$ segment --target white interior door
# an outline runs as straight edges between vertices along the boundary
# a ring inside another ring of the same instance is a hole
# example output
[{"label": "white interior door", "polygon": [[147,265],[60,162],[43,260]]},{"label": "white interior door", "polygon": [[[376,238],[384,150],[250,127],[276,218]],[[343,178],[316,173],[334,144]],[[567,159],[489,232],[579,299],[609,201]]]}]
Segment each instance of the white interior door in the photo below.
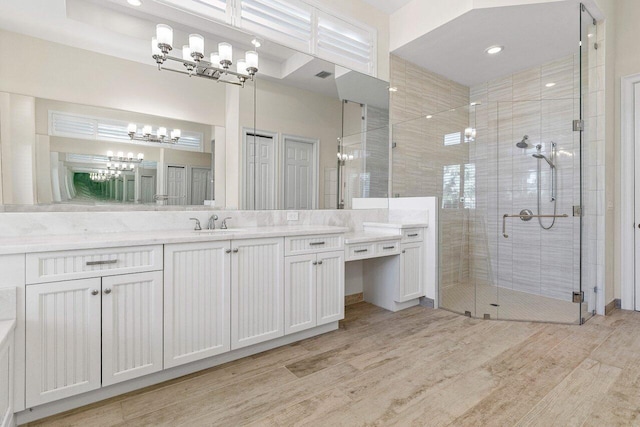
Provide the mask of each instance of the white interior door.
[{"label": "white interior door", "polygon": [[167,201],[168,205],[187,205],[186,196],[186,168],[183,166],[167,166],[167,194],[169,197]]},{"label": "white interior door", "polygon": [[283,199],[284,209],[314,209],[316,197],[316,166],[315,145],[313,141],[298,139],[291,137],[285,137],[284,144],[283,183],[284,188],[283,195]]},{"label": "white interior door", "polygon": [[191,168],[191,204],[196,205],[203,205],[205,200],[209,199],[207,196],[210,192],[210,181],[211,171],[207,168]]},{"label": "white interior door", "polygon": [[142,203],[151,203],[154,201],[155,187],[155,176],[141,176],[141,197]]},{"label": "white interior door", "polygon": [[131,176],[127,178],[126,183],[126,201],[129,202],[134,202],[135,197],[135,180],[133,176]]},{"label": "white interior door", "polygon": [[248,133],[245,138],[246,142],[244,153],[245,151],[245,209],[251,209],[264,210],[276,208],[276,173],[275,142],[272,136],[250,134]]},{"label": "white interior door", "polygon": [[634,128],[635,166],[635,222],[637,226],[635,234],[635,310],[640,312],[640,173],[637,172],[640,165],[640,83],[636,83],[634,87],[634,120],[635,124]]}]

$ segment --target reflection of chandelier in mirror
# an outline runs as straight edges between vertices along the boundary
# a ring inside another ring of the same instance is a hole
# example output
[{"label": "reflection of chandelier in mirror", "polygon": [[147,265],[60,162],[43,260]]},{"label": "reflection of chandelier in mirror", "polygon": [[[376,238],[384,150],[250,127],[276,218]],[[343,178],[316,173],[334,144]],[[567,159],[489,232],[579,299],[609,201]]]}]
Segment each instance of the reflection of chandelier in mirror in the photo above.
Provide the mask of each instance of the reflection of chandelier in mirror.
[{"label": "reflection of chandelier in mirror", "polygon": [[339,161],[341,165],[346,165],[344,164],[348,161],[352,161],[355,158],[353,154],[345,154],[337,153],[338,161]]},{"label": "reflection of chandelier in mirror", "polygon": [[154,133],[152,127],[148,125],[143,126],[141,133],[137,133],[137,125],[133,123],[130,123],[127,128],[130,139],[149,142],[166,143],[175,144],[181,137],[181,129],[173,129],[168,135],[167,128],[163,127],[159,127],[156,133]]},{"label": "reflection of chandelier in mirror", "polygon": [[464,134],[465,142],[471,142],[475,141],[476,135],[476,129],[471,127],[469,127],[465,129]]},{"label": "reflection of chandelier in mirror", "polygon": [[104,182],[109,181],[118,177],[122,174],[122,172],[113,170],[109,171],[101,170],[97,172],[93,172],[89,174],[91,181],[98,182]]},{"label": "reflection of chandelier in mirror", "polygon": [[107,169],[113,171],[130,170],[134,170],[136,164],[140,164],[144,159],[144,154],[139,152],[135,158],[133,152],[130,152],[125,156],[124,152],[120,151],[115,155],[113,151],[107,151],[107,157],[109,161],[105,164]]},{"label": "reflection of chandelier in mirror", "polygon": [[[156,27],[156,37],[152,37],[152,57],[156,61],[159,70],[167,70],[175,72],[209,79],[237,85],[244,87],[246,79],[253,80],[254,75],[258,72],[258,53],[254,51],[247,51],[244,58],[237,61],[235,72],[229,69],[233,63],[233,49],[231,44],[224,42],[218,43],[218,52],[211,53],[208,61],[204,59],[204,37],[198,34],[189,34],[189,44],[182,47],[182,58],[170,56],[169,52],[173,49],[173,30],[170,26],[160,23]],[[183,64],[187,71],[166,68],[162,66],[167,60],[178,62]],[[225,75],[237,76],[238,82],[221,79]]]}]

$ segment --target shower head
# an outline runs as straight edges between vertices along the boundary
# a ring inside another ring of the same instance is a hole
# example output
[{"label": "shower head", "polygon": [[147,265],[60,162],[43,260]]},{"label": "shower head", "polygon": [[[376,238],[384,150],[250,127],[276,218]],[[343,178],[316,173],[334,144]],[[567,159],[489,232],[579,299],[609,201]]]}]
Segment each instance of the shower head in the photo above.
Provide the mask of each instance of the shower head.
[{"label": "shower head", "polygon": [[532,154],[533,157],[540,160],[540,159],[544,159],[549,165],[551,168],[555,168],[555,165],[545,156],[539,153],[535,153],[537,154]]},{"label": "shower head", "polygon": [[527,142],[529,138],[528,135],[524,135],[521,141],[515,144],[519,148],[528,148],[529,146],[529,144]]}]

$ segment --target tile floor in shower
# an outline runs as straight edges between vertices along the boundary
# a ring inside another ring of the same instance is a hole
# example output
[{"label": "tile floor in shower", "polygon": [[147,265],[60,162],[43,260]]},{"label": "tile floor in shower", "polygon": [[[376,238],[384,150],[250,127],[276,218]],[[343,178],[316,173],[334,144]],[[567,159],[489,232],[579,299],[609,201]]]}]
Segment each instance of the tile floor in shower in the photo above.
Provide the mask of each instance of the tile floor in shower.
[{"label": "tile floor in shower", "polygon": [[[457,284],[445,287],[440,290],[440,308],[463,314],[467,311],[471,312],[472,317],[483,318],[487,313],[492,319],[509,320],[520,320],[575,324],[579,323],[580,308],[578,304],[569,301],[561,300],[504,288],[482,284],[477,285],[471,284]],[[583,310],[586,310],[586,304],[583,304]],[[589,318],[585,313],[582,317]],[[497,304],[497,307],[491,304]]]}]

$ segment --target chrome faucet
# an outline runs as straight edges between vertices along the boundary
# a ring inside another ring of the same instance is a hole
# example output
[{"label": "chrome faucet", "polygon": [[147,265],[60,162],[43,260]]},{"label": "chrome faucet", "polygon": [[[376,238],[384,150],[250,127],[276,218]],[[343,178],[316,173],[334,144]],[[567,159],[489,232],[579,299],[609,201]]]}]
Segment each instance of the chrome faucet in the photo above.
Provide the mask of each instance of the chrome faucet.
[{"label": "chrome faucet", "polygon": [[228,228],[226,222],[228,219],[232,219],[232,217],[227,217],[223,219],[222,223],[220,228],[222,229],[226,229]]},{"label": "chrome faucet", "polygon": [[195,218],[190,218],[190,220],[194,220],[196,222],[195,225],[194,230],[197,231],[202,230],[201,225],[199,219]]},{"label": "chrome faucet", "polygon": [[215,223],[216,220],[218,220],[218,216],[215,214],[214,214],[209,218],[207,228],[211,230],[213,230],[216,228]]}]

